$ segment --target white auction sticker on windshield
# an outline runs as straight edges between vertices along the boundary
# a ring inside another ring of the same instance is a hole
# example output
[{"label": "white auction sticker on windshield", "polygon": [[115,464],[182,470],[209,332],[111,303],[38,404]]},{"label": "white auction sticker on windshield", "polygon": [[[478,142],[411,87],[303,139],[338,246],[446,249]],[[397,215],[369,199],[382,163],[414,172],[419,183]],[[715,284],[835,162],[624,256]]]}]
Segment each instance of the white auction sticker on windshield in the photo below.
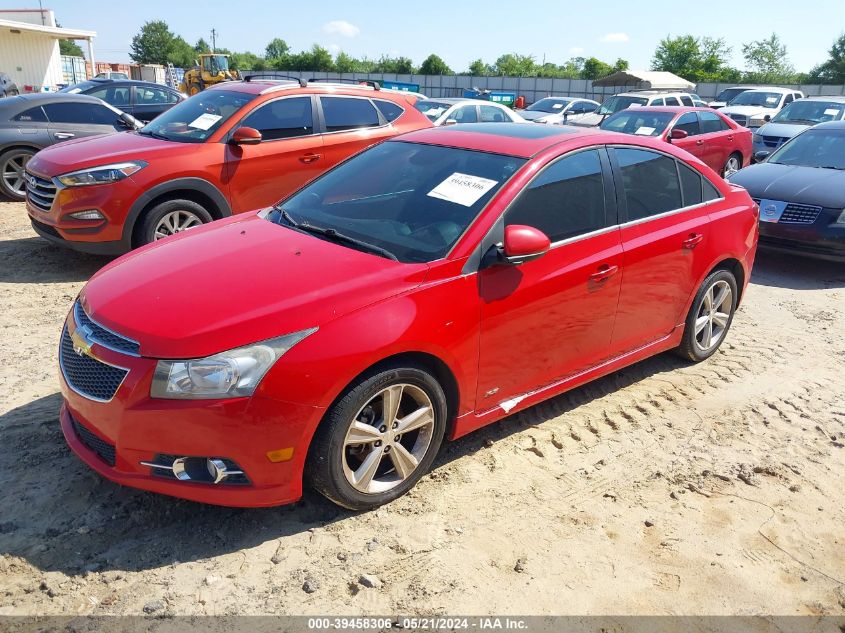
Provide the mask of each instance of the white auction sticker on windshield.
[{"label": "white auction sticker on windshield", "polygon": [[207,130],[220,120],[223,116],[208,113],[204,113],[187,125],[190,127],[203,130]]},{"label": "white auction sticker on windshield", "polygon": [[779,99],[779,97],[767,97],[766,100],[767,103],[771,104],[778,103]]},{"label": "white auction sticker on windshield", "polygon": [[497,181],[471,175],[455,172],[426,195],[469,207],[476,203],[481,197],[496,185]]},{"label": "white auction sticker on windshield", "polygon": [[647,127],[643,126],[638,128],[635,133],[637,135],[651,135],[654,133],[655,129],[654,127]]},{"label": "white auction sticker on windshield", "polygon": [[552,105],[553,109],[559,109],[563,108],[563,105],[565,104],[554,104]]},{"label": "white auction sticker on windshield", "polygon": [[824,115],[831,116],[838,116],[838,115],[840,111],[835,108],[831,108],[833,109],[827,109],[824,111]]}]

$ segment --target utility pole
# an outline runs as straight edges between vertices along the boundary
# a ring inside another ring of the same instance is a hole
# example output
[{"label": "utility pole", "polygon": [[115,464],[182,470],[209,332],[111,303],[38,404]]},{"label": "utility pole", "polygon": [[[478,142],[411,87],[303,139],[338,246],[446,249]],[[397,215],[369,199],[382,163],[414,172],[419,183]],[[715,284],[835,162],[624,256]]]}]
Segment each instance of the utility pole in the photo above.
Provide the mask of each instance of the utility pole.
[{"label": "utility pole", "polygon": [[216,33],[217,35],[216,29],[212,28],[211,32],[212,46],[212,53],[216,52]]}]

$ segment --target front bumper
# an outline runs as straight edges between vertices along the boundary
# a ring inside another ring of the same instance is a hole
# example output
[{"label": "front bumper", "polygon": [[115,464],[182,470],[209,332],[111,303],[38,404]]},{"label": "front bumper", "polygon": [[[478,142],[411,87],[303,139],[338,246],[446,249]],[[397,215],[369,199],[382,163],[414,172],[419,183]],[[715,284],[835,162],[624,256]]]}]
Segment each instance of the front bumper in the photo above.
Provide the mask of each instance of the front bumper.
[{"label": "front bumper", "polygon": [[815,258],[841,262],[845,262],[845,225],[821,225],[817,223],[809,225],[792,225],[764,222],[760,222],[760,237],[759,244],[760,248],[773,251],[786,253],[799,254]]},{"label": "front bumper", "polygon": [[[267,394],[224,400],[178,400],[150,399],[149,391],[156,360],[128,355],[95,344],[90,347],[91,357],[127,370],[126,375],[110,399],[96,400],[81,394],[68,383],[63,371],[58,372],[64,400],[60,415],[61,427],[68,445],[79,458],[95,471],[118,484],[209,504],[246,507],[272,506],[295,502],[302,495],[302,475],[311,435],[325,412],[322,408],[281,401]],[[230,484],[224,481],[216,484],[177,480],[161,476],[161,472],[141,462],[155,462],[158,455],[226,459],[237,463],[247,476],[248,483]],[[283,461],[271,461],[268,452],[291,449],[290,457]],[[70,331],[76,328],[72,314],[66,323]]]}]

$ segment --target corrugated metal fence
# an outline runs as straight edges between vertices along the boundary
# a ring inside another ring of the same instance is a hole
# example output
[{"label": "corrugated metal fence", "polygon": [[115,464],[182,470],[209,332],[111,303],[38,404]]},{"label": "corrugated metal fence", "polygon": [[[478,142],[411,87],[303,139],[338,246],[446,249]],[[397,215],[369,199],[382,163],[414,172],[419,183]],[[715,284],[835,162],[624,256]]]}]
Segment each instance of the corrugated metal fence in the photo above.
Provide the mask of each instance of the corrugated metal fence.
[{"label": "corrugated metal fence", "polygon": [[[383,73],[340,73],[279,71],[280,74],[307,79],[313,78],[341,78],[347,80],[369,80],[381,82],[397,82],[419,85],[420,91],[430,97],[462,97],[465,90],[476,89],[509,92],[524,96],[529,103],[550,95],[561,96],[584,97],[601,102],[605,97],[625,90],[625,87],[593,87],[591,80],[524,77],[441,75],[436,76]],[[845,85],[804,85],[783,86],[798,89],[808,96],[819,95],[845,95]],[[737,84],[698,83],[696,92],[706,100],[711,100],[723,89]],[[269,71],[252,71],[256,74],[262,74]],[[247,75],[251,71],[244,71]]]}]

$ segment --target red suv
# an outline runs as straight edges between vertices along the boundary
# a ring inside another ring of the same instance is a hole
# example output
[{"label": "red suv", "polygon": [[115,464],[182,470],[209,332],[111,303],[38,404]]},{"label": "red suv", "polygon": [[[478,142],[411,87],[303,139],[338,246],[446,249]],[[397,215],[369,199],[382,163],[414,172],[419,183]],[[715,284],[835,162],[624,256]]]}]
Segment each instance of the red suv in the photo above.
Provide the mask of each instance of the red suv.
[{"label": "red suv", "polygon": [[107,265],[89,281],[69,314],[61,338],[62,431],[71,448],[94,470],[121,484],[210,503],[244,506],[278,505],[299,499],[304,479],[335,502],[352,509],[372,508],[402,495],[429,469],[444,437],[452,439],[581,384],[671,348],[692,362],[707,359],[724,341],[751,272],[758,236],[757,207],[743,188],[730,185],[686,152],[658,140],[577,128],[503,123],[478,123],[415,132],[371,148],[332,170],[271,209],[230,218],[153,244]]},{"label": "red suv", "polygon": [[34,229],[43,237],[72,249],[101,254],[116,254],[219,218],[270,205],[359,150],[400,133],[432,126],[429,120],[412,106],[416,98],[370,86],[257,80],[220,84],[170,109],[137,132],[70,141],[41,151],[27,164],[27,209]]}]

